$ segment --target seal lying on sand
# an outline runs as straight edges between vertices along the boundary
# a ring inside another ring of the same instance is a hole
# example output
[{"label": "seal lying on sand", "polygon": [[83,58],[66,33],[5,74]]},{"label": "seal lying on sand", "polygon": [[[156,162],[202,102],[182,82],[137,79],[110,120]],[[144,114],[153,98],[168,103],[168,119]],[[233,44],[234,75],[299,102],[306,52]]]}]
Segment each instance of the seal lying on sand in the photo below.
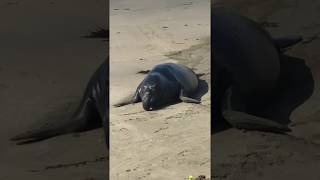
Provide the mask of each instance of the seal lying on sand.
[{"label": "seal lying on sand", "polygon": [[165,64],[160,64],[154,67],[148,74],[140,84],[137,89],[133,96],[131,96],[114,105],[117,107],[125,105],[142,101],[143,107],[146,111],[150,111],[165,105],[178,101],[180,98],[183,102],[194,103],[200,103],[200,101],[191,98],[190,96],[194,94],[198,89],[198,78],[196,74],[190,69],[185,66],[177,64],[171,63],[163,63]]},{"label": "seal lying on sand", "polygon": [[46,139],[55,136],[69,133],[74,132],[79,132],[88,130],[104,126],[106,143],[109,148],[109,144],[108,109],[108,90],[107,86],[108,82],[108,67],[107,61],[103,62],[93,75],[89,81],[86,88],[84,95],[81,102],[79,106],[73,115],[72,118],[66,121],[54,121],[54,119],[43,126],[36,129],[25,132],[14,137],[10,140],[16,141],[18,145],[19,144],[29,143]]},{"label": "seal lying on sand", "polygon": [[214,127],[216,121],[222,118],[234,127],[242,129],[247,129],[267,131],[280,132],[290,131],[289,127],[276,122],[262,117],[258,117],[264,106],[275,92],[279,82],[280,70],[280,54],[286,48],[295,44],[303,39],[297,36],[274,39],[262,28],[257,23],[242,16],[219,9],[212,8],[211,33],[212,51],[214,82],[214,98],[213,115]]}]

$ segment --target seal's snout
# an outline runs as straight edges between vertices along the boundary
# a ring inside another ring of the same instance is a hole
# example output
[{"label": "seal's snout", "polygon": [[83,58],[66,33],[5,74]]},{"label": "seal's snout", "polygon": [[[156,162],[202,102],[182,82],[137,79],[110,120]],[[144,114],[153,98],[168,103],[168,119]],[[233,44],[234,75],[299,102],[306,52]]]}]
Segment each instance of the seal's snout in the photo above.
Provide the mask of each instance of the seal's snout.
[{"label": "seal's snout", "polygon": [[145,92],[142,98],[142,102],[144,110],[149,111],[153,110],[152,109],[151,104],[151,93],[149,92]]},{"label": "seal's snout", "polygon": [[153,109],[150,107],[144,107],[143,106],[144,110],[148,111],[152,111]]},{"label": "seal's snout", "polygon": [[144,110],[149,111],[153,110],[152,109],[152,107],[150,105],[150,101],[148,102],[143,102],[142,101]]}]

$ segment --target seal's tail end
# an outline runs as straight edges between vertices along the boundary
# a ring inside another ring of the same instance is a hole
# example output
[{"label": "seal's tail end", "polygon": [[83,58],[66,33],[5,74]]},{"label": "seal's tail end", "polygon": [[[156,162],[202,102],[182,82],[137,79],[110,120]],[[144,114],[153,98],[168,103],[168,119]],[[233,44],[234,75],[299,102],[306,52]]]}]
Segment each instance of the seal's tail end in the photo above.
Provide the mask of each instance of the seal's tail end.
[{"label": "seal's tail end", "polygon": [[179,97],[181,101],[188,103],[192,103],[199,104],[202,102],[200,101],[189,97],[183,96],[181,96]]},{"label": "seal's tail end", "polygon": [[288,37],[283,37],[274,39],[274,41],[277,47],[282,51],[286,50],[285,49],[290,47],[302,41],[304,39],[300,36],[286,36]]},{"label": "seal's tail end", "polygon": [[227,110],[223,112],[223,116],[232,126],[240,129],[253,130],[257,130],[270,132],[281,133],[291,132],[291,129],[286,126],[271,120],[259,117],[245,113],[236,111],[228,110]]}]

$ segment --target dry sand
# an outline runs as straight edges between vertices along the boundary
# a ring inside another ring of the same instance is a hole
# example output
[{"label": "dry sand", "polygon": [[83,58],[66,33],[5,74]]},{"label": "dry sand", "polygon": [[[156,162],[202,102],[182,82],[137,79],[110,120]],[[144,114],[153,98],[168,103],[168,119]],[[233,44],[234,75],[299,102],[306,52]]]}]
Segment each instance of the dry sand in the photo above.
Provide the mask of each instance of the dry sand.
[{"label": "dry sand", "polygon": [[145,75],[137,74],[140,70],[149,70],[156,64],[167,62],[175,62],[184,64],[194,69],[196,73],[203,74],[202,78],[210,88],[210,8],[209,0],[201,0],[188,1],[182,0],[143,0],[137,1],[119,0],[110,2],[110,82],[110,142],[111,146],[110,155],[110,178],[116,180],[141,179],[152,180],[175,179],[184,179],[189,175],[198,176],[202,174],[210,177],[210,90],[203,96],[201,104],[178,103],[157,111],[147,112],[142,109],[141,103],[117,108],[112,107],[113,104],[134,91]]},{"label": "dry sand", "polygon": [[102,129],[95,130],[77,135],[64,135],[40,142],[22,146],[18,146],[9,141],[9,138],[25,130],[31,124],[42,119],[46,120],[69,117],[79,102],[87,82],[94,71],[107,56],[107,44],[99,39],[87,39],[81,37],[100,27],[107,28],[107,9],[105,0],[87,1],[56,0],[48,1],[37,0],[27,1],[0,0],[0,7],[0,59],[0,117],[1,121],[0,140],[0,180],[9,180],[31,179],[35,180],[64,179],[81,180],[106,179],[106,150],[104,142]]},{"label": "dry sand", "polygon": [[[216,6],[231,8],[235,11],[259,22],[267,22],[268,28],[272,35],[277,36],[297,34],[304,36],[305,41],[290,49],[286,54],[298,58],[296,61],[304,60],[306,65],[310,68],[314,81],[314,89],[311,97],[307,99],[304,103],[296,108],[290,115],[292,132],[289,136],[258,132],[244,132],[233,129],[229,129],[219,133],[214,134],[212,139],[213,143],[213,179],[236,180],[281,180],[285,179],[296,180],[304,179],[313,180],[320,180],[320,175],[319,171],[320,163],[320,116],[319,85],[320,81],[319,70],[320,66],[319,51],[320,42],[319,37],[320,28],[319,24],[320,14],[320,2],[311,0],[271,0],[267,1],[257,0],[214,0]],[[298,65],[291,72],[291,76],[296,76],[288,93],[283,95],[285,100],[287,94],[301,91],[309,88],[304,81]],[[279,109],[275,111],[283,111]]]}]

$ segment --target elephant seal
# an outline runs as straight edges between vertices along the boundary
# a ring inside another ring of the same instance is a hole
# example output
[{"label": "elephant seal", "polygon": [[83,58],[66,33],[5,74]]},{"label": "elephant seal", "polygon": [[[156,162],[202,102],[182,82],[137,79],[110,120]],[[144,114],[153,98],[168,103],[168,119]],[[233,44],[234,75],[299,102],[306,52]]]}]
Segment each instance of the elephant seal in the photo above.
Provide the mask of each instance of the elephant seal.
[{"label": "elephant seal", "polygon": [[137,88],[133,96],[131,96],[114,105],[117,107],[133,103],[137,103],[141,101],[143,105],[143,109],[147,111],[153,110],[165,105],[178,101],[180,98],[183,102],[194,103],[201,103],[197,100],[190,97],[198,90],[198,77],[192,70],[187,67],[183,65],[172,63],[163,63],[155,66],[147,75]]},{"label": "elephant seal", "polygon": [[108,61],[102,63],[92,76],[88,83],[80,104],[74,113],[72,117],[66,121],[56,120],[53,119],[44,125],[32,130],[25,132],[14,137],[10,140],[18,142],[16,144],[24,144],[42,140],[52,137],[64,134],[75,132],[80,132],[89,130],[100,127],[103,125],[105,133],[105,137],[107,146],[109,147],[109,138],[108,107],[109,102],[108,91],[108,76],[109,68]]},{"label": "elephant seal", "polygon": [[255,22],[243,16],[228,11],[224,9],[212,8],[211,31],[212,53],[211,57],[213,61],[213,86],[214,90],[213,99],[215,106],[213,106],[213,126],[219,120],[224,119],[232,126],[241,129],[256,130],[278,132],[280,133],[290,131],[288,127],[272,120],[259,116],[263,110],[264,107],[272,97],[277,88],[281,69],[280,64],[281,53],[291,46],[303,40],[300,36],[293,36],[275,39],[270,36],[268,32],[261,27]]}]

